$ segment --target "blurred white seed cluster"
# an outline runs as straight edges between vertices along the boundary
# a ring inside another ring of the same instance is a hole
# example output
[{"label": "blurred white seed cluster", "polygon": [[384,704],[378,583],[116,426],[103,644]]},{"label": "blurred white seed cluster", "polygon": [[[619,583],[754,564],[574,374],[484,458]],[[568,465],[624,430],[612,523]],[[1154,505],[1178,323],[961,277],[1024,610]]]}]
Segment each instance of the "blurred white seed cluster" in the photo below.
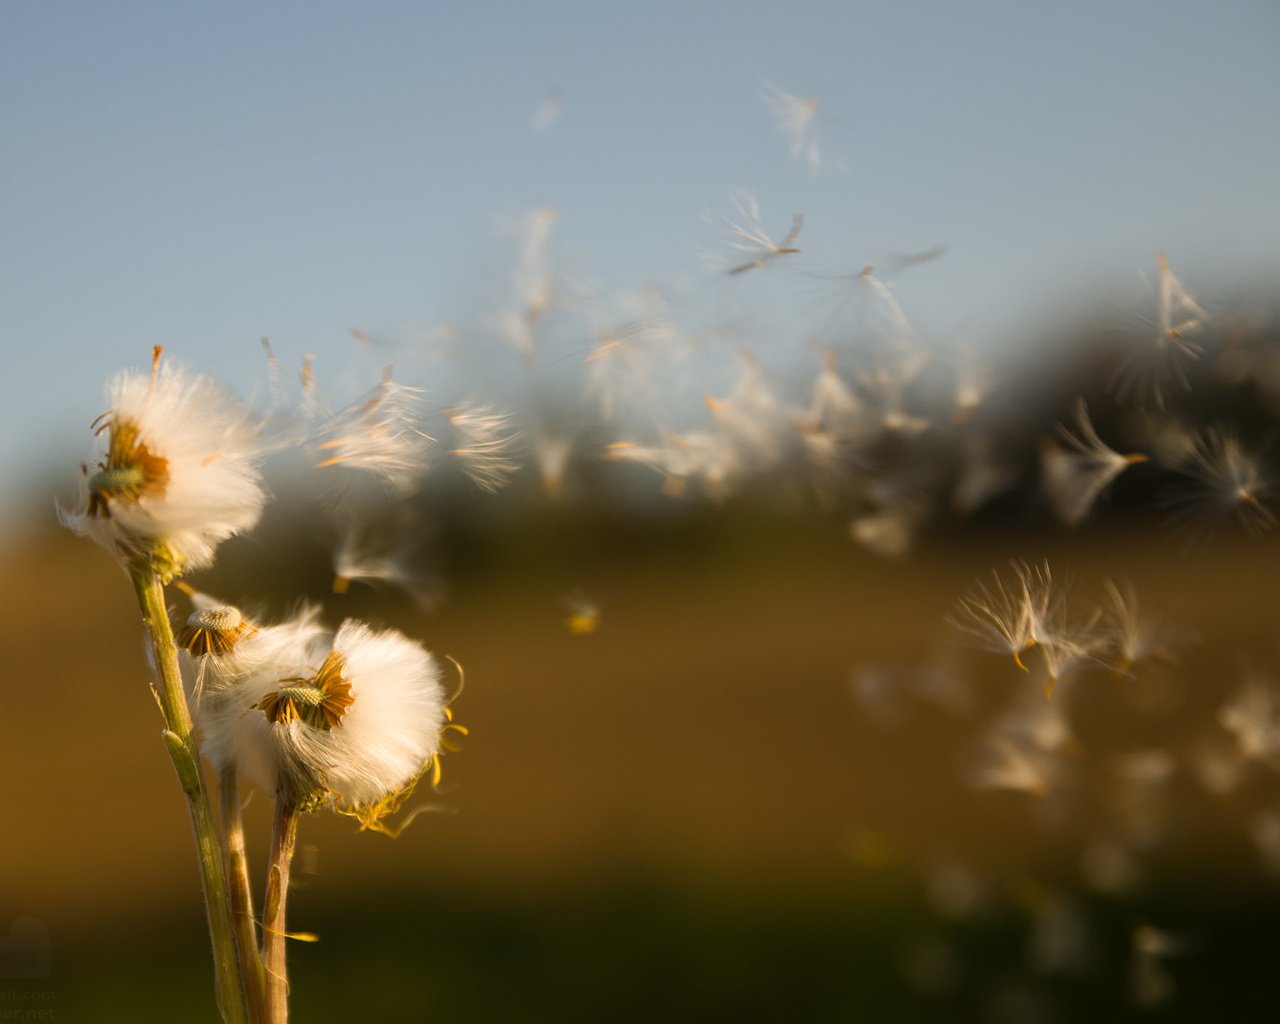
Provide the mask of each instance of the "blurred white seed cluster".
[{"label": "blurred white seed cluster", "polygon": [[[968,927],[1021,914],[1027,924],[1022,974],[1030,990],[1043,994],[1039,979],[1061,976],[1087,984],[1109,968],[1100,955],[1117,914],[1160,893],[1182,848],[1206,822],[1228,827],[1263,877],[1280,878],[1280,681],[1254,665],[1238,670],[1207,713],[1177,714],[1189,702],[1197,636],[1144,610],[1132,584],[1105,580],[1088,589],[1054,572],[1047,563],[1018,562],[974,586],[950,617],[954,638],[1014,661],[1003,673],[943,642],[914,665],[858,665],[850,675],[851,695],[871,737],[882,732],[886,751],[913,747],[910,732],[943,722],[953,756],[930,759],[938,776],[924,781],[960,807],[964,820],[1026,830],[1053,850],[1034,867],[1011,867],[985,847],[977,824],[971,841],[949,833],[907,842],[881,832],[874,859],[855,850],[855,861],[869,871],[896,862],[916,872],[935,919]],[[1127,968],[1129,996],[1138,1008],[1158,1007],[1177,996],[1182,961],[1193,953],[1174,925],[1156,925],[1133,912]],[[943,923],[905,951],[901,967],[907,981],[924,991],[942,995],[974,983]],[[901,769],[916,773],[931,770],[912,762]],[[970,932],[955,930],[956,944]]]},{"label": "blurred white seed cluster", "polygon": [[[693,328],[694,309],[658,287],[614,294],[566,282],[549,241],[556,218],[543,210],[523,221],[510,291],[525,327],[514,391],[492,372],[499,354],[462,329],[432,335],[463,340],[484,374],[462,354],[444,376],[455,393],[400,381],[388,365],[373,389],[346,403],[332,403],[310,356],[291,389],[268,346],[270,404],[250,412],[212,381],[168,364],[119,376],[111,386],[97,450],[86,464],[79,501],[64,515],[68,524],[123,552],[165,536],[180,563],[206,565],[218,540],[252,527],[263,504],[260,464],[267,454],[305,455],[310,469],[325,471],[339,581],[409,582],[422,573],[387,561],[409,545],[383,535],[379,551],[362,552],[349,523],[382,517],[411,525],[405,510],[429,482],[452,473],[493,494],[526,474],[550,497],[566,501],[590,462],[635,464],[658,474],[663,495],[724,501],[746,492],[846,516],[851,539],[886,558],[907,555],[922,531],[941,518],[973,515],[995,498],[1040,506],[1070,528],[1084,524],[1120,476],[1137,471],[1143,491],[1157,494],[1163,520],[1189,539],[1231,524],[1255,533],[1273,525],[1270,472],[1239,423],[1202,421],[1188,369],[1210,354],[1203,343],[1187,349],[1154,389],[1116,386],[1097,419],[1100,396],[1076,399],[1072,415],[1028,433],[1016,397],[1024,369],[999,366],[972,345],[930,345],[911,323],[892,286],[870,266],[845,276],[819,276],[830,316],[790,357],[773,344],[769,363],[740,337]],[[749,226],[732,226],[727,266],[735,281],[751,269],[808,274],[791,263],[802,218],[777,243],[762,231],[754,199],[738,197]],[[1207,330],[1208,317],[1160,257],[1156,301],[1160,329],[1182,341]],[[1232,376],[1212,375],[1213,387],[1257,386],[1240,343],[1215,351]],[[425,350],[408,346],[397,353],[417,376]],[[396,347],[355,331],[362,349]],[[1164,325],[1174,312],[1194,307],[1196,314]],[[902,268],[937,256],[926,253],[899,263]],[[1139,353],[1149,344],[1140,334],[1130,341]]]},{"label": "blurred white seed cluster", "polygon": [[424,774],[437,778],[444,733],[451,726],[437,660],[417,643],[392,630],[375,630],[355,620],[345,620],[335,632],[322,626],[317,608],[305,608],[284,623],[257,626],[236,638],[219,626],[247,622],[240,610],[195,593],[195,608],[182,635],[186,649],[181,660],[205,754],[217,769],[233,768],[261,791],[297,804],[324,802],[376,824],[394,800],[396,807]]}]

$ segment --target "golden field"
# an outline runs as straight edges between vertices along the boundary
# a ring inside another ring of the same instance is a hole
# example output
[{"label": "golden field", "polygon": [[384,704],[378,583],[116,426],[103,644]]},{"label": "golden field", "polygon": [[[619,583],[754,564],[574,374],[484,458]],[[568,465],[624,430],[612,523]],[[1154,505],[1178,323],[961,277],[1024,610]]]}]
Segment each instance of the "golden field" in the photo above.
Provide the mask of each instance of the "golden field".
[{"label": "golden field", "polygon": [[[385,593],[325,594],[326,563],[304,543],[270,554],[265,540],[233,541],[216,572],[193,583],[245,602],[256,570],[280,593],[305,590],[324,600],[327,617],[380,616],[465,666],[466,686],[454,709],[471,731],[461,752],[447,756],[441,792],[417,798],[431,807],[395,842],[329,814],[304,818],[291,928],[319,933],[320,942],[290,947],[300,1020],[339,1020],[368,1008],[394,1019],[709,1019],[749,1007],[794,1006],[815,1019],[824,1008],[959,1020],[986,1009],[1023,946],[1026,902],[1010,896],[974,921],[947,924],[922,899],[930,863],[956,857],[1004,893],[1075,886],[1078,856],[1105,813],[1084,801],[1068,822],[1052,821],[1029,795],[973,791],[966,776],[980,727],[1017,688],[1035,685],[1006,659],[960,648],[944,619],[974,579],[1016,556],[1045,559],[1095,598],[1104,578],[1131,578],[1151,614],[1196,636],[1163,682],[1092,672],[1054,699],[1070,701],[1086,773],[1121,749],[1189,750],[1249,659],[1263,664],[1276,653],[1268,599],[1280,552],[1274,541],[1233,542],[1185,555],[1158,532],[1110,530],[1087,536],[978,533],[926,544],[904,563],[884,563],[852,546],[832,524],[722,515],[624,536],[545,513],[472,549],[439,611],[427,615]],[[4,751],[9,810],[1,867],[7,913],[44,920],[51,935],[57,1019],[161,1019],[163,1005],[211,1014],[196,873],[180,795],[167,765],[126,579],[89,543],[51,532],[5,554]],[[1107,943],[1154,906],[1172,923],[1228,916],[1227,942],[1269,896],[1232,808],[1206,804],[1162,839],[1143,895],[1099,904]],[[877,711],[856,699],[849,678],[856,666],[911,666],[947,650],[972,706],[952,711],[904,693]],[[921,992],[906,968],[915,934],[934,937],[956,927],[976,960],[939,993]],[[1123,1009],[1123,965],[1069,992],[1068,1005]],[[558,601],[576,587],[601,604],[598,632],[572,636]],[[246,811],[256,858],[265,856],[266,801],[256,796]],[[1175,803],[1196,787],[1179,771]]]}]

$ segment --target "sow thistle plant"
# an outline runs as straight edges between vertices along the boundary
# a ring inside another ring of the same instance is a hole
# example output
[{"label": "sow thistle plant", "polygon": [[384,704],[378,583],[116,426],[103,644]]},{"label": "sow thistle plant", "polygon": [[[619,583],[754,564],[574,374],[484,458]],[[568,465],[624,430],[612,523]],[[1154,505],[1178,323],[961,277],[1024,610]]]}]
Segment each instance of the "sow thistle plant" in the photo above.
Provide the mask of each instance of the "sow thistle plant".
[{"label": "sow thistle plant", "polygon": [[[424,778],[437,785],[449,735],[466,733],[453,719],[436,657],[407,636],[348,619],[333,632],[310,605],[279,624],[254,621],[239,608],[193,590],[177,577],[212,564],[220,542],[254,527],[267,500],[259,465],[270,447],[259,420],[215,381],[166,363],[157,347],[149,372],[126,371],[113,378],[107,388],[109,409],[94,422],[97,449],[82,474],[76,505],[59,511],[66,526],[99,542],[121,563],[133,584],[149,646],[154,691],[164,718],[164,742],[183,789],[195,838],[212,944],[218,1008],[225,1022],[287,1021],[286,938],[285,914],[291,862],[301,813],[327,809],[355,818],[360,827],[395,835],[400,829],[388,823]],[[275,799],[275,815],[261,915],[255,911],[241,811],[241,780]],[[164,586],[177,581],[194,608],[177,632],[171,627]],[[220,814],[216,815],[200,761],[203,754],[217,774]],[[400,447],[404,433],[378,429]],[[358,460],[382,464],[362,446]]]},{"label": "sow thistle plant", "polygon": [[128,566],[145,564],[167,582],[181,573],[210,566],[219,542],[252,528],[258,521],[266,500],[259,465],[265,449],[254,419],[214,380],[187,372],[172,364],[162,365],[162,352],[156,347],[150,373],[124,371],[113,378],[106,389],[109,409],[93,422],[100,449],[94,462],[83,467],[80,498],[76,510],[62,512],[63,523],[99,542]]}]

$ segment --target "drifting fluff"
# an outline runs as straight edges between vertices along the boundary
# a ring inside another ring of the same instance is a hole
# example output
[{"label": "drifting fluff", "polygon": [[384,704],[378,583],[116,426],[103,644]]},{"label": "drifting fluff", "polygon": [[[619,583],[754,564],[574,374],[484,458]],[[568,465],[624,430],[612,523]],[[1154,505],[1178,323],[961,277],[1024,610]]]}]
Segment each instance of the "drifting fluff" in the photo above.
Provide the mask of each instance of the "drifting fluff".
[{"label": "drifting fluff", "polygon": [[1041,447],[1041,460],[1045,493],[1054,512],[1066,525],[1077,526],[1087,517],[1094,504],[1110,483],[1130,466],[1148,461],[1147,456],[1140,454],[1122,454],[1112,449],[1102,441],[1090,421],[1085,403],[1082,398],[1076,405],[1078,435],[1060,427],[1060,433],[1067,447],[1048,440]]}]

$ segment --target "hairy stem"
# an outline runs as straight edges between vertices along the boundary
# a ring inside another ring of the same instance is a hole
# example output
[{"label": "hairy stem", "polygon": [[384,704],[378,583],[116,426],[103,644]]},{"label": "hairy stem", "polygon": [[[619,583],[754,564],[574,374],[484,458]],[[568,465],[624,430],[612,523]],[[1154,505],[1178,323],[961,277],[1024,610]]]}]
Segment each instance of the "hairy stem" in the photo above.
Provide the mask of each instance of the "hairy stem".
[{"label": "hairy stem", "polygon": [[159,577],[147,562],[140,560],[130,564],[129,570],[159,679],[156,692],[165,721],[164,741],[187,801],[196,847],[212,945],[218,1006],[226,1024],[243,1024],[248,1020],[244,989],[240,977],[228,889],[211,802],[204,782],[190,714],[181,680],[176,649]]},{"label": "hairy stem", "polygon": [[296,805],[282,797],[277,797],[264,906],[263,937],[263,957],[266,972],[267,1020],[272,1024],[288,1024],[288,993],[286,951],[286,908],[290,867],[295,845],[299,813]]},{"label": "hairy stem", "polygon": [[238,950],[241,975],[245,986],[251,1019],[255,1024],[266,1020],[266,976],[258,944],[241,811],[240,790],[236,768],[229,766],[220,772],[219,783],[226,873],[228,878],[234,927]]}]

